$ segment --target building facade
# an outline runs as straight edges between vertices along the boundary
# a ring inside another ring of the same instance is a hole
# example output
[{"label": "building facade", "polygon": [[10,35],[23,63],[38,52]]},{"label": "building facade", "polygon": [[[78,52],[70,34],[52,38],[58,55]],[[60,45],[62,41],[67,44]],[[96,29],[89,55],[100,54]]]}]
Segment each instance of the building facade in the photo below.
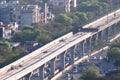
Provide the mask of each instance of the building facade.
[{"label": "building facade", "polygon": [[33,23],[47,23],[51,21],[53,19],[54,15],[50,12],[49,13],[48,5],[46,3],[42,3],[42,2],[36,4],[30,5],[20,5],[18,1],[7,3],[4,1],[0,3],[0,21],[6,23],[4,24],[8,24],[10,22],[17,22],[19,25],[19,29],[21,29],[26,25],[31,25]]},{"label": "building facade", "polygon": [[[50,0],[49,3],[50,7],[52,10],[58,12],[56,11],[60,12],[58,11],[63,12],[69,12],[74,9],[76,8],[76,3],[77,5],[76,0]],[[55,12],[54,11],[54,13],[55,13]]]},{"label": "building facade", "polygon": [[37,5],[22,5],[14,7],[11,11],[11,21],[13,22],[17,22],[19,25],[21,30],[23,27],[23,26],[27,25],[31,25],[32,23],[36,23],[40,22],[40,18],[38,17],[40,17],[39,13],[40,9]]},{"label": "building facade", "polygon": [[40,23],[48,23],[52,21],[54,17],[54,14],[51,14],[53,13],[49,11],[49,5],[46,3],[44,3],[41,1],[34,4],[38,5],[41,9],[40,10]]},{"label": "building facade", "polygon": [[0,23],[0,38],[6,39],[10,39],[13,34],[18,31],[18,24],[14,22],[10,23],[6,25],[4,25],[1,21]]}]

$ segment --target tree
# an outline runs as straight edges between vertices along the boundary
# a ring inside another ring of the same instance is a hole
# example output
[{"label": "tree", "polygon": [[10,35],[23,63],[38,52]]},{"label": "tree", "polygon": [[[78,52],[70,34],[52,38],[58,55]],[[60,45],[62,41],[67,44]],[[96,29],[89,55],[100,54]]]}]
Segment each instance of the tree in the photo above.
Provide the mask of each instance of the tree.
[{"label": "tree", "polygon": [[37,30],[35,33],[35,28],[32,26],[30,26],[26,25],[21,32],[18,32],[14,35],[12,39],[13,41],[18,42],[25,43],[27,41],[34,41],[38,34],[37,35]]},{"label": "tree", "polygon": [[112,48],[116,47],[120,48],[120,42],[116,42],[112,44],[111,47]]},{"label": "tree", "polygon": [[29,30],[33,31],[34,27],[33,26],[25,25],[23,28],[23,30]]},{"label": "tree", "polygon": [[99,2],[96,0],[89,0],[85,2],[81,2],[80,5],[79,4],[77,10],[82,12],[86,12],[97,11],[99,7],[98,4]]},{"label": "tree", "polygon": [[74,15],[76,15],[78,17],[79,17],[78,23],[79,21],[81,24],[85,24],[88,20],[87,14],[83,12],[75,12]]},{"label": "tree", "polygon": [[41,36],[38,36],[36,39],[36,41],[41,42],[43,44],[45,44],[51,41],[52,41],[52,40],[51,36],[50,36],[46,34],[41,34]]},{"label": "tree", "polygon": [[120,48],[116,47],[112,48],[111,48],[109,52],[107,54],[108,60],[112,61],[113,62],[118,61],[116,60],[120,60]]},{"label": "tree", "polygon": [[107,12],[110,11],[110,5],[108,3],[102,2],[98,4],[102,7],[102,10],[103,14],[109,13]]},{"label": "tree", "polygon": [[12,49],[9,42],[7,41],[0,41],[0,55],[4,56],[5,55],[11,54],[12,53]]},{"label": "tree", "polygon": [[96,66],[91,66],[89,67],[88,67],[82,75],[82,79],[85,80],[94,80],[100,76],[100,73]]},{"label": "tree", "polygon": [[43,3],[46,3],[50,1],[51,0],[42,0]]},{"label": "tree", "polygon": [[73,21],[74,22],[78,21],[79,19],[79,17],[73,13],[68,13],[67,16],[70,17]]},{"label": "tree", "polygon": [[109,4],[106,2],[104,2],[96,0],[88,0],[83,2],[82,2],[78,5],[77,10],[81,12],[88,12],[86,13],[90,12],[94,13],[94,17],[92,18],[98,17],[104,14],[110,10],[110,4]]},{"label": "tree", "polygon": [[61,14],[57,16],[54,20],[56,22],[66,25],[71,25],[73,22],[72,18],[69,17],[65,14]]}]

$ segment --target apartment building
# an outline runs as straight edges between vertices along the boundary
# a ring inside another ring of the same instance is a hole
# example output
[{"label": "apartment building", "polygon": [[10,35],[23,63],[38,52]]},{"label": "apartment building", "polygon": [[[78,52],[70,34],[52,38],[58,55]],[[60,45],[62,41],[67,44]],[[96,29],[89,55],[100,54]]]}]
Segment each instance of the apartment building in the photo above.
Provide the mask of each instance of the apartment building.
[{"label": "apartment building", "polygon": [[77,5],[76,0],[50,0],[49,2],[50,8],[54,13],[61,12],[69,12],[74,9],[76,8],[76,3]]},{"label": "apartment building", "polygon": [[14,7],[11,11],[11,21],[13,22],[17,22],[19,25],[21,30],[23,27],[23,26],[27,25],[31,25],[32,23],[36,23],[40,22],[40,12],[39,14],[40,8],[37,6],[39,5],[21,5]]},{"label": "apartment building", "polygon": [[54,17],[54,15],[49,11],[49,7],[48,7],[47,3],[43,3],[41,2],[36,4],[28,5],[20,5],[18,1],[14,1],[12,2],[6,3],[6,1],[2,1],[0,4],[0,21],[1,21],[7,24],[10,22],[17,22],[19,25],[19,29],[21,29],[26,25],[31,25],[33,23],[47,23],[51,21]]},{"label": "apartment building", "polygon": [[41,8],[40,11],[40,23],[48,23],[52,21],[54,17],[54,13],[53,15],[52,12],[49,11],[49,7],[47,3],[42,3],[42,1],[35,3],[37,5]]},{"label": "apartment building", "polygon": [[10,39],[13,34],[18,31],[18,24],[16,22],[12,22],[8,24],[3,24],[3,22],[0,22],[0,38],[6,39]]}]

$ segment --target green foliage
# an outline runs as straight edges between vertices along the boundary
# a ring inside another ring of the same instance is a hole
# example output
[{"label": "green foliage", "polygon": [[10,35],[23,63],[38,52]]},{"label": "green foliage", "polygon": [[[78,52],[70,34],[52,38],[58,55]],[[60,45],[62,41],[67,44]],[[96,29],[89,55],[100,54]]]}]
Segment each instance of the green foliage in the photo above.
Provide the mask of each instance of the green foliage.
[{"label": "green foliage", "polygon": [[13,50],[11,54],[7,54],[6,56],[1,56],[0,54],[0,68],[1,68],[7,65],[20,58],[26,55],[27,53],[25,49],[23,48],[17,48]]},{"label": "green foliage", "polygon": [[91,66],[87,68],[83,74],[82,77],[83,80],[94,80],[99,77],[100,77],[100,75],[99,71],[96,66]]},{"label": "green foliage", "polygon": [[107,3],[103,2],[98,4],[102,7],[102,10],[101,10],[103,13],[104,14],[108,12],[109,10],[110,12],[110,5]]},{"label": "green foliage", "polygon": [[83,12],[76,12],[73,14],[77,16],[78,18],[79,16],[79,21],[78,22],[82,23],[80,24],[85,24],[88,20],[87,14]]},{"label": "green foliage", "polygon": [[79,20],[79,16],[78,16],[73,13],[69,13],[66,15],[72,19],[74,23]]},{"label": "green foliage", "polygon": [[71,25],[73,22],[72,18],[68,17],[67,14],[61,14],[57,16],[54,21],[65,25]]},{"label": "green foliage", "polygon": [[84,2],[82,2],[78,5],[77,10],[81,12],[91,12],[95,13],[95,15],[96,17],[104,14],[110,10],[110,5],[109,4],[104,2],[100,2],[97,0],[88,0]]},{"label": "green foliage", "polygon": [[117,60],[120,60],[120,48],[116,47],[112,48],[111,48],[109,52],[107,54],[108,60],[113,61],[113,62]]},{"label": "green foliage", "polygon": [[108,53],[107,54],[108,60],[114,62],[115,62],[120,60],[120,42],[116,42],[112,44]]},{"label": "green foliage", "polygon": [[43,25],[37,24],[33,24],[33,26],[25,26],[22,31],[17,33],[13,36],[12,40],[16,42],[21,42],[23,44],[27,41],[35,41],[39,42],[43,44],[45,44],[63,35],[64,34],[69,32],[70,30],[71,32],[72,27],[70,26],[65,26],[59,23],[48,23],[50,24]]},{"label": "green foliage", "polygon": [[97,80],[120,80],[120,72],[118,73],[116,73],[106,76],[96,79]]},{"label": "green foliage", "polygon": [[82,2],[80,3],[78,7],[78,10],[82,12],[87,12],[96,11],[97,10],[99,6],[98,5],[98,1],[96,0],[88,0],[90,1]]},{"label": "green foliage", "polygon": [[15,49],[13,50],[9,42],[4,40],[5,41],[1,40],[0,41],[0,67],[2,67],[18,59],[18,56],[20,58],[19,54],[20,55],[24,55],[22,54],[26,53],[25,49],[21,48],[19,49]]},{"label": "green foliage", "polygon": [[93,20],[95,13],[91,12],[86,12],[88,20],[90,21]]},{"label": "green foliage", "polygon": [[23,54],[27,51],[23,48],[15,48],[14,50],[13,48],[13,53],[17,55],[22,54]]},{"label": "green foliage", "polygon": [[[98,40],[94,42],[92,42],[91,50],[94,51],[98,50],[102,47],[105,46],[104,42],[103,42],[99,40]],[[93,39],[93,41],[94,41],[94,40]]]},{"label": "green foliage", "polygon": [[[20,4],[31,4],[35,2],[35,0],[19,0]],[[14,0],[6,0],[7,2],[12,1],[16,1]]]},{"label": "green foliage", "polygon": [[52,39],[49,35],[45,34],[41,34],[41,36],[38,36],[36,39],[36,41],[41,42],[44,44],[50,42]]},{"label": "green foliage", "polygon": [[117,47],[120,48],[120,42],[115,42],[117,43],[113,43],[111,46],[111,48]]},{"label": "green foliage", "polygon": [[61,14],[57,16],[54,20],[54,21],[58,23],[63,24],[66,26],[66,25],[69,26],[67,25],[71,26],[70,25],[74,26],[72,30],[74,30],[72,31],[76,33],[80,27],[88,21],[88,18],[86,13],[82,12],[72,12],[74,13]]},{"label": "green foliage", "polygon": [[35,0],[20,0],[18,1],[22,4],[31,4],[35,2]]},{"label": "green foliage", "polygon": [[23,30],[31,30],[31,31],[35,28],[32,26],[27,25],[23,27]]},{"label": "green foliage", "polygon": [[51,0],[42,0],[42,2],[46,3],[50,1]]},{"label": "green foliage", "polygon": [[0,55],[4,55],[11,54],[12,50],[11,46],[10,46],[9,42],[5,41],[0,41]]}]

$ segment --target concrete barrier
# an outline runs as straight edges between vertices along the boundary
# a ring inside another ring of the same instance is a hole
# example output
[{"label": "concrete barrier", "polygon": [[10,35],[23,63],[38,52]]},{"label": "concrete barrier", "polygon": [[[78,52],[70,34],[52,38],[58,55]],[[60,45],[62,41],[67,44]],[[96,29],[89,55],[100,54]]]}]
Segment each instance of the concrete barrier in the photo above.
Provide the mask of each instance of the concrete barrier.
[{"label": "concrete barrier", "polygon": [[[35,57],[33,56],[37,55],[41,53],[42,55],[42,52],[47,48],[52,46],[50,45],[53,45],[59,43],[60,40],[64,40],[73,36],[73,32],[71,32],[67,34],[51,42],[36,50],[25,56],[10,64],[0,69],[0,75],[4,74],[9,70],[11,69],[11,66],[16,66],[23,65],[21,64],[25,62],[24,61],[28,59],[29,57],[29,59]],[[44,54],[43,53],[43,55],[44,55]]]}]

